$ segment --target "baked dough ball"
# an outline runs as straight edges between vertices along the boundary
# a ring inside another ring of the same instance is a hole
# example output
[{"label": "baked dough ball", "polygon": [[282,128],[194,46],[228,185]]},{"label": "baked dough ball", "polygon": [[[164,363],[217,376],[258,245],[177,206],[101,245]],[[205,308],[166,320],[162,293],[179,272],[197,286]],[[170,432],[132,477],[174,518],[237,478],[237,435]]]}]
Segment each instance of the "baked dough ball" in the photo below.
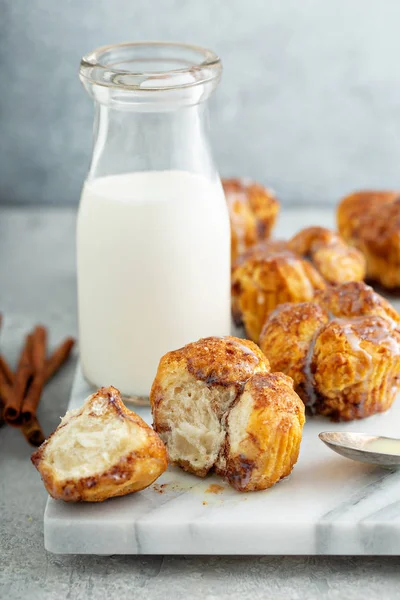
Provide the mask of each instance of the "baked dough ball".
[{"label": "baked dough ball", "polygon": [[304,407],[295,393],[290,379],[281,374],[270,374],[268,361],[258,347],[250,341],[227,336],[223,338],[209,337],[167,354],[161,359],[150,397],[155,429],[167,446],[170,459],[173,463],[194,474],[203,477],[214,467],[232,486],[241,491],[265,489],[289,473],[297,459],[304,420]]},{"label": "baked dough ball", "polygon": [[392,305],[383,297],[374,291],[373,288],[361,282],[350,282],[345,284],[331,287],[315,293],[315,300],[318,305],[322,307],[329,313],[334,316],[339,317],[380,316],[389,321],[393,321],[395,325],[400,324],[400,315]]},{"label": "baked dough ball", "polygon": [[249,341],[227,336],[223,338],[213,337],[205,338],[162,356],[151,391],[150,399],[154,422],[154,428],[167,445],[170,461],[199,476],[205,476],[215,463],[225,436],[225,431],[221,421],[224,414],[237,398],[249,378],[256,373],[269,373],[269,363],[259,347]]},{"label": "baked dough ball", "polygon": [[249,247],[260,241],[268,238],[275,223],[279,208],[279,203],[273,192],[257,183],[244,179],[223,179],[222,182],[229,210],[231,223],[231,255],[233,261]]},{"label": "baked dough ball", "polygon": [[260,346],[268,358],[273,370],[280,369],[295,380],[295,389],[311,412],[330,416],[335,420],[345,421],[362,418],[388,409],[395,399],[400,383],[400,317],[387,301],[374,292],[372,288],[361,282],[353,282],[332,287],[316,292],[313,303],[287,304],[279,307],[267,320],[260,337]]},{"label": "baked dough ball", "polygon": [[300,302],[312,300],[316,289],[324,289],[327,284],[311,263],[287,249],[282,249],[267,242],[266,244],[256,246],[245,254],[243,259],[239,259],[238,264],[232,271],[232,313],[237,324],[243,323],[248,337],[257,343],[263,325],[267,317],[279,304],[287,302]]},{"label": "baked dough ball", "polygon": [[168,463],[167,451],[159,436],[135,413],[124,406],[119,391],[112,387],[101,389],[87,399],[81,408],[68,411],[55,431],[32,456],[32,462],[40,473],[48,493],[54,498],[70,502],[76,501],[99,502],[115,496],[121,496],[144,489],[152,483],[167,469]]},{"label": "baked dough ball", "polygon": [[338,227],[341,234],[347,241],[363,252],[366,259],[368,279],[379,282],[383,286],[389,289],[398,288],[400,284],[400,192],[385,191],[360,191],[345,197],[340,203],[337,210]]},{"label": "baked dough ball", "polygon": [[314,266],[326,281],[331,284],[343,283],[353,281],[362,281],[366,273],[366,268],[364,256],[359,250],[348,245],[337,233],[325,228],[313,226],[302,230],[288,242],[288,247],[293,251],[301,255],[305,258],[309,258]]},{"label": "baked dough ball", "polygon": [[390,409],[399,388],[400,372],[400,329],[393,329],[393,325],[381,317],[360,317],[349,321],[334,320],[325,327],[316,338],[311,365],[311,372],[315,381],[317,412],[324,415],[328,415],[338,420],[351,420],[365,417]]},{"label": "baked dough ball", "polygon": [[295,389],[306,405],[310,404],[313,398],[313,391],[309,367],[309,356],[310,350],[313,346],[316,334],[329,322],[328,313],[315,303],[310,302],[302,303],[285,303],[277,307],[267,320],[260,337],[260,345],[265,354],[272,357],[271,361],[272,369],[290,375],[294,382]]},{"label": "baked dough ball", "polygon": [[225,440],[216,463],[216,472],[224,478],[238,491],[254,491],[268,488],[290,474],[298,458],[305,419],[304,406],[298,395],[294,392],[292,379],[281,373],[270,373],[268,374],[256,374],[249,379],[237,401],[225,415]]}]

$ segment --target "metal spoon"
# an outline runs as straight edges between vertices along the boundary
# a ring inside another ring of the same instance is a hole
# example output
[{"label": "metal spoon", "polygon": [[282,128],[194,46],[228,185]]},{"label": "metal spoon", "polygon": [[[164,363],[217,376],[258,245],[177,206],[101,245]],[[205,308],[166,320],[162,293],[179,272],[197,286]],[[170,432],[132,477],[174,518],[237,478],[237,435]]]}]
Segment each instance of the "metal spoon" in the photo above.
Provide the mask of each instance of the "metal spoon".
[{"label": "metal spoon", "polygon": [[319,434],[319,438],[332,450],[345,457],[354,460],[382,466],[400,466],[400,439],[392,438],[381,436],[373,436],[363,433],[355,433],[347,432],[323,432]]}]

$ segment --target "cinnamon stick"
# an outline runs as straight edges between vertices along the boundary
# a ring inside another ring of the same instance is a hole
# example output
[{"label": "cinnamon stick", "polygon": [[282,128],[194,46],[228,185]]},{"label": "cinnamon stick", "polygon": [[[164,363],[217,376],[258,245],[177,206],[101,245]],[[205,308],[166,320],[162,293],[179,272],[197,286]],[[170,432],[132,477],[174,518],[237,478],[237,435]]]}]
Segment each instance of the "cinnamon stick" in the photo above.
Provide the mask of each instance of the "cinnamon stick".
[{"label": "cinnamon stick", "polygon": [[[1,387],[4,383],[4,385],[12,383],[13,378],[13,374],[10,368],[6,362],[2,355],[0,355],[0,426],[4,425],[5,422],[3,417],[4,413],[4,402],[5,404],[4,396],[6,392],[2,391]],[[0,329],[2,324],[2,314],[0,314]]]},{"label": "cinnamon stick", "polygon": [[75,342],[74,338],[68,338],[55,350],[47,361],[45,361],[45,354],[47,331],[43,328],[37,327],[34,333],[35,339],[33,346],[32,360],[35,370],[35,374],[23,403],[22,414],[22,431],[28,443],[36,447],[41,445],[45,439],[42,429],[36,415],[36,410],[40,400],[42,390],[44,385],[58,370],[68,358]]},{"label": "cinnamon stick", "polygon": [[35,371],[39,371],[44,369],[46,358],[47,329],[43,326],[39,325],[35,327],[32,335],[33,339],[32,348],[32,364]]},{"label": "cinnamon stick", "polygon": [[0,397],[2,400],[4,405],[8,404],[10,402],[12,393],[12,388],[10,384],[5,380],[3,375],[0,371]]},{"label": "cinnamon stick", "polygon": [[50,379],[67,359],[75,342],[73,338],[67,338],[53,353],[47,361],[45,360],[46,354],[46,346],[47,332],[45,328],[39,326],[35,330],[33,336],[32,361],[34,369],[34,376],[22,404],[21,415],[21,423],[26,424],[32,423],[36,416],[36,412],[41,396],[44,385],[48,379]]},{"label": "cinnamon stick", "polygon": [[73,347],[76,341],[71,337],[67,337],[60,345],[52,354],[49,358],[46,363],[45,370],[45,381],[47,382],[58,370],[62,365],[68,358]]},{"label": "cinnamon stick", "polygon": [[45,438],[37,417],[36,412],[44,385],[58,370],[68,358],[76,340],[67,337],[55,350],[50,357],[46,360],[47,329],[42,326],[37,326],[32,333],[27,336],[18,363],[17,370],[14,376],[4,357],[0,356],[0,403],[3,402],[3,418],[10,425],[20,427],[25,437],[29,443],[36,446],[41,444]]},{"label": "cinnamon stick", "polygon": [[33,374],[32,353],[33,335],[30,334],[26,337],[24,346],[21,353],[16,372],[13,386],[11,392],[7,393],[7,397],[5,401],[4,414],[4,419],[9,425],[16,426],[21,426],[21,409],[24,396],[30,380]]},{"label": "cinnamon stick", "polygon": [[[2,373],[0,373],[0,426],[4,425],[5,421],[4,420],[4,411],[5,397],[7,394],[7,388],[9,388],[8,384],[2,380]],[[3,385],[6,386],[6,390],[3,390]]]},{"label": "cinnamon stick", "polygon": [[14,381],[14,375],[11,369],[3,356],[0,353],[0,371],[4,376],[5,379],[7,383],[12,385]]},{"label": "cinnamon stick", "polygon": [[33,377],[22,403],[21,412],[21,423],[27,424],[32,422],[36,415],[36,410],[40,400],[45,381],[46,351],[47,331],[45,327],[41,326],[37,326],[32,335],[32,355]]},{"label": "cinnamon stick", "polygon": [[45,438],[39,422],[35,415],[34,418],[28,423],[23,424],[21,428],[23,434],[28,443],[36,447],[40,446],[44,442]]},{"label": "cinnamon stick", "polygon": [[0,354],[0,422],[2,423],[4,420],[4,409],[5,405],[9,400],[12,389],[11,385],[13,382],[14,376],[10,368],[3,357]]}]

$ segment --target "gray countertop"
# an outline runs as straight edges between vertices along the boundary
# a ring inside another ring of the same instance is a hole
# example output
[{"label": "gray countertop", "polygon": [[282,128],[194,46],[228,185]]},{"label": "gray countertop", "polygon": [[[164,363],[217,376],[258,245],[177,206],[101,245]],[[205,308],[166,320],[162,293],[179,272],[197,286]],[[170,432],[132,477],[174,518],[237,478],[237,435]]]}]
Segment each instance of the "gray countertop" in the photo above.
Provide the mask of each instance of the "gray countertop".
[{"label": "gray countertop", "polygon": [[[255,600],[269,598],[276,600],[313,599],[351,599],[400,598],[400,557],[234,557],[153,557],[117,556],[111,557],[50,555],[43,548],[43,517],[46,495],[39,476],[29,461],[31,451],[18,430],[2,427],[0,433],[0,598],[32,600],[52,598],[87,599],[110,599],[131,596],[136,599],[163,599],[168,595],[175,599],[206,600],[239,598]],[[42,322],[49,327],[52,343],[56,344],[63,336],[76,334],[75,277],[74,266],[74,231],[75,213],[73,209],[10,209],[0,209],[0,310],[6,318],[0,339],[2,351],[14,365],[23,336],[36,322]],[[55,428],[65,411],[75,366],[76,356],[47,386],[40,405],[39,416],[47,435]],[[286,219],[293,221],[293,215],[288,211]]]}]

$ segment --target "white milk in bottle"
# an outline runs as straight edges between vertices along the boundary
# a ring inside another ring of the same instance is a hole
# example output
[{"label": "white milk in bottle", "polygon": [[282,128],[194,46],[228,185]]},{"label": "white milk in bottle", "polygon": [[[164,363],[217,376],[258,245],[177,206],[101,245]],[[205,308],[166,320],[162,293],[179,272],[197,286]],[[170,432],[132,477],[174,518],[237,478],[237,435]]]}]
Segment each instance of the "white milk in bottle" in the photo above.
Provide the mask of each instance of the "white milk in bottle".
[{"label": "white milk in bottle", "polygon": [[114,385],[125,395],[148,396],[161,355],[207,335],[225,336],[230,333],[230,240],[229,219],[224,195],[219,180],[214,182],[203,176],[177,170],[138,172],[106,176],[87,181],[83,189],[77,224],[78,294],[81,361],[85,377],[95,385]]}]

